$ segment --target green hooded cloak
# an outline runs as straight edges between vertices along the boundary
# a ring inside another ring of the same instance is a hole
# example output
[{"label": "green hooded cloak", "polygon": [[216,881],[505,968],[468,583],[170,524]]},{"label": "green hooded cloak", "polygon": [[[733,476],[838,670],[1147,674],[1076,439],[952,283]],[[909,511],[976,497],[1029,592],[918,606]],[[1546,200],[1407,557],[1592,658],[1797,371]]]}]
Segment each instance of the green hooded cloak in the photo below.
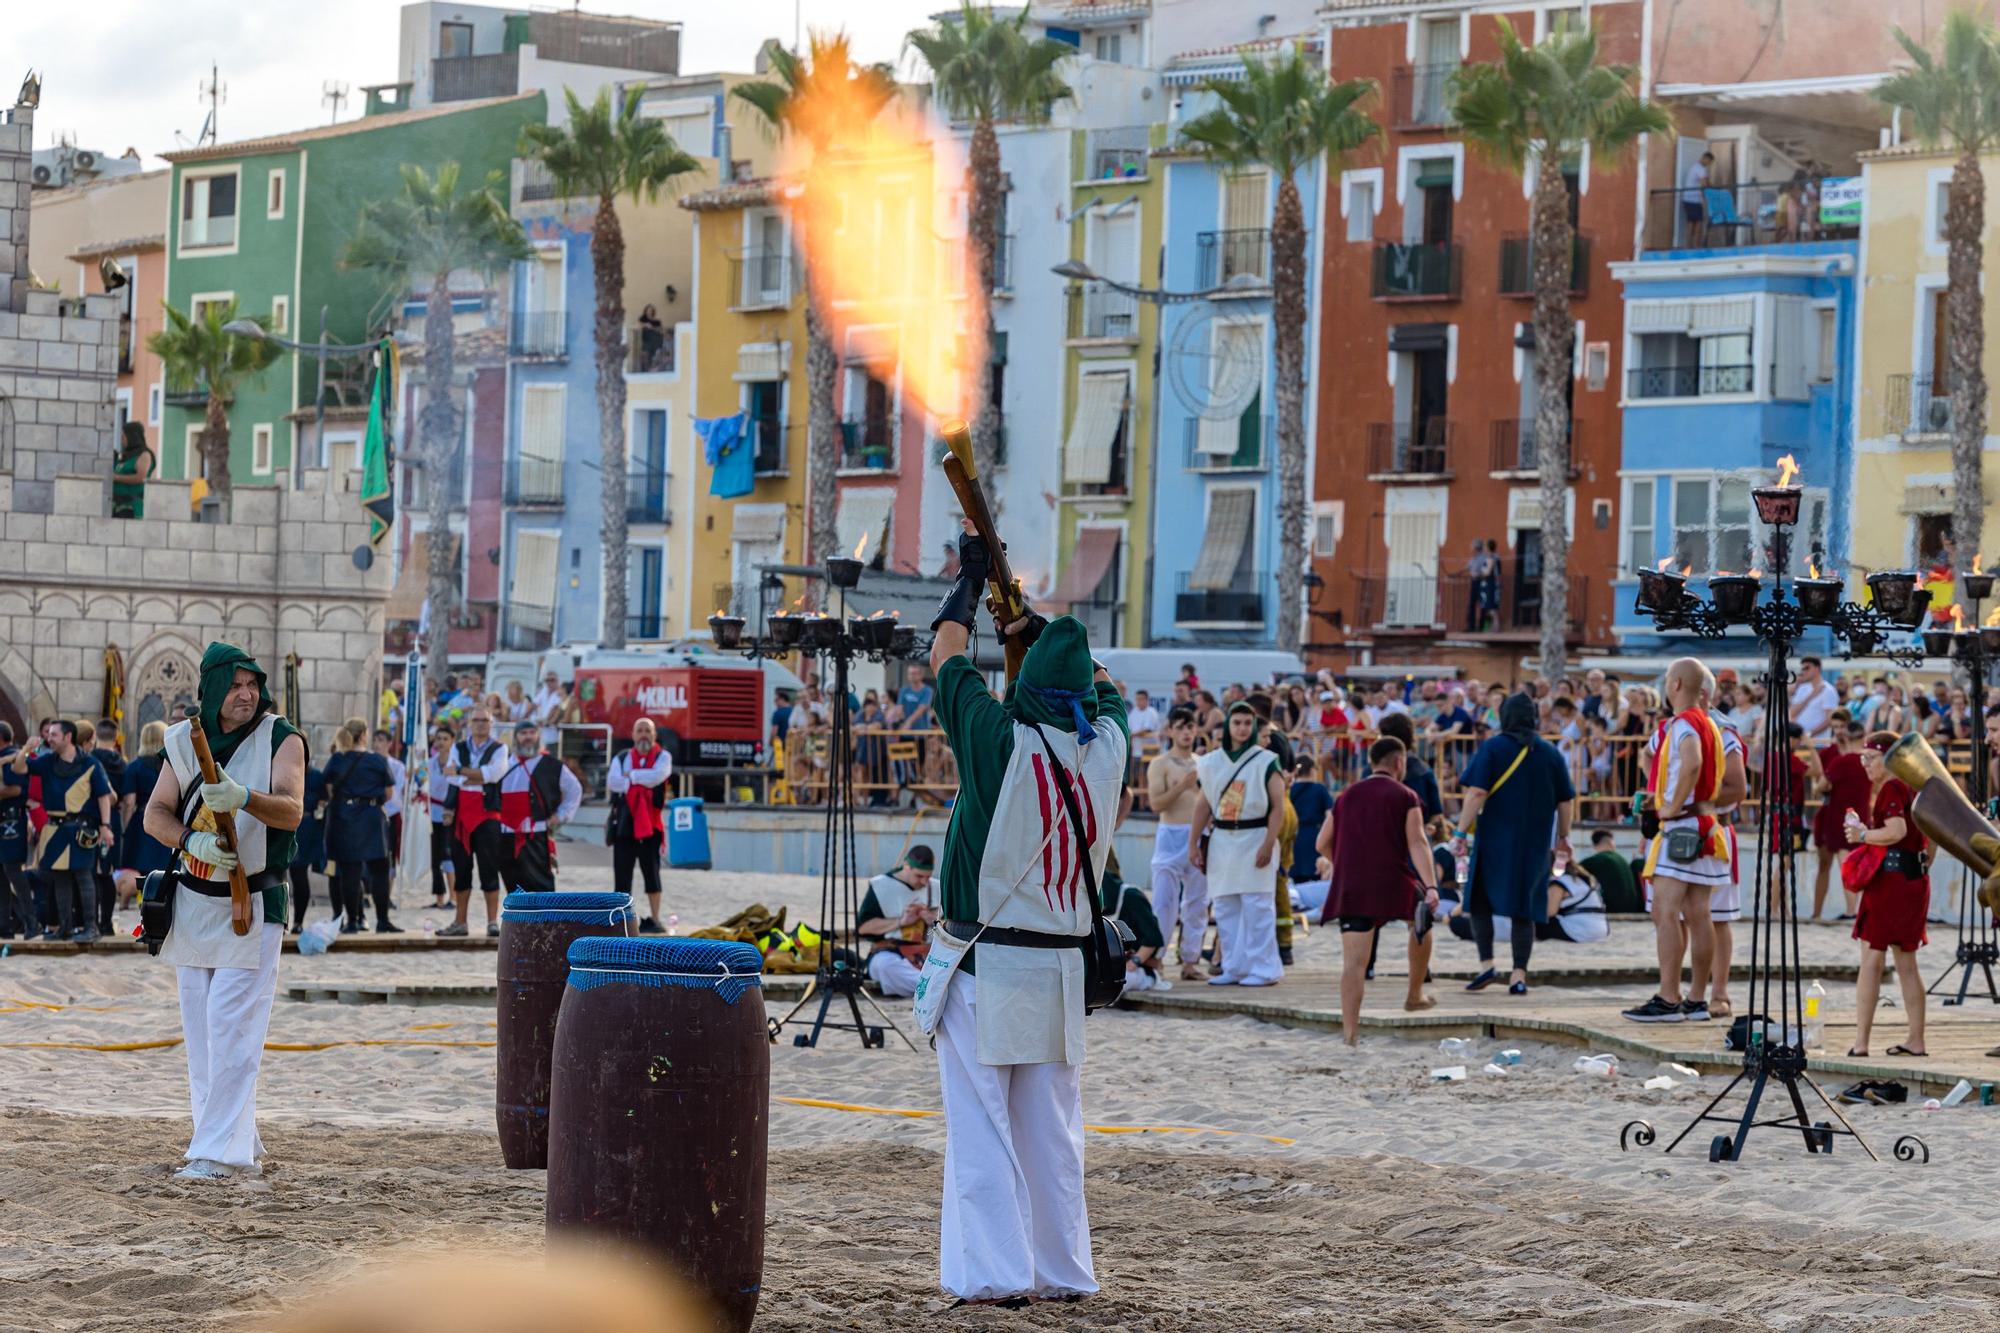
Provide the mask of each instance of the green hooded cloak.
[{"label": "green hooded cloak", "polygon": [[[247,652],[232,644],[214,640],[205,649],[199,671],[198,717],[219,770],[231,761],[243,741],[250,736],[265,713],[275,711],[265,672]],[[239,668],[250,671],[258,681],[260,703],[250,722],[232,732],[223,732],[220,711]],[[296,831],[269,828],[266,835],[267,870],[284,870],[291,864],[295,849]],[[282,883],[264,891],[264,921],[285,924],[287,887]],[[298,728],[280,716],[272,729],[273,756],[288,736],[299,735],[302,745],[308,745]]]},{"label": "green hooded cloak", "polygon": [[[956,759],[961,784],[952,811],[940,864],[940,904],[947,920],[972,920],[978,917],[977,878],[1014,745],[1014,724],[1035,724],[1088,737],[1098,719],[1111,718],[1129,738],[1124,701],[1112,683],[1093,684],[1094,671],[1086,629],[1075,617],[1061,616],[1049,622],[1026,655],[1019,678],[1009,688],[1004,702],[993,697],[983,676],[963,654],[949,659],[938,672],[936,714]],[[975,970],[968,955],[965,970]]]}]

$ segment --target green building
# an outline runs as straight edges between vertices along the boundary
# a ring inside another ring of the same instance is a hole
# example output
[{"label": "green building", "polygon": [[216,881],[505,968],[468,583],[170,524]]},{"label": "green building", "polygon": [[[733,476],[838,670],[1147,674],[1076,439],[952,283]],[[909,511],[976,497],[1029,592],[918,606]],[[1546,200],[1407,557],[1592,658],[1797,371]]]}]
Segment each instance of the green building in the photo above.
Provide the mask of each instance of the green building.
[{"label": "green building", "polygon": [[[523,125],[545,119],[545,96],[537,93],[452,103],[164,155],[172,165],[165,301],[192,315],[208,302],[236,300],[243,315],[270,315],[274,332],[307,342],[317,339],[322,306],[331,340],[354,344],[379,331],[400,313],[405,292],[384,290],[378,278],[341,269],[339,261],[365,204],[400,190],[400,167],[412,162],[434,173],[444,162],[460,162],[465,179],[476,182],[492,171],[507,172]],[[360,428],[351,422],[359,392],[354,382],[336,383],[328,402],[350,408],[330,416],[326,442],[310,440],[318,367],[311,358],[288,354],[240,389],[231,409],[231,472],[234,482],[255,484],[287,471],[305,432],[308,466],[360,469]],[[202,398],[169,396],[160,405],[160,476],[169,480],[201,475],[195,436],[203,420]],[[332,363],[330,382],[342,371]]]}]

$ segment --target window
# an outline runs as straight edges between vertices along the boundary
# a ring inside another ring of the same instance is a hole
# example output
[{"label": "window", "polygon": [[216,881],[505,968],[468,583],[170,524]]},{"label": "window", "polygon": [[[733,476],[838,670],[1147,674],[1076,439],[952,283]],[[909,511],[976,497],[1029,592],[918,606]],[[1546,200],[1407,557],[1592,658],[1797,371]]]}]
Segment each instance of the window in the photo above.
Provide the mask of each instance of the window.
[{"label": "window", "polygon": [[757,474],[766,475],[784,473],[786,466],[784,443],[785,429],[783,418],[783,385],[781,381],[751,381],[745,385],[745,408],[753,434],[753,469]]},{"label": "window", "polygon": [[1821,306],[1814,309],[1814,325],[1817,350],[1814,383],[1832,382],[1837,376],[1838,354],[1838,312],[1835,306]]},{"label": "window", "polygon": [[1655,543],[1655,505],[1656,483],[1650,479],[1633,479],[1628,482],[1624,504],[1627,528],[1625,571],[1631,573],[1655,567],[1659,556]]},{"label": "window", "polygon": [[1121,63],[1122,34],[1100,34],[1095,37],[1094,54],[1096,59],[1110,63]]},{"label": "window", "polygon": [[163,418],[164,394],[163,385],[158,382],[149,387],[147,398],[147,425],[155,427],[160,426]]},{"label": "window", "polygon": [[132,391],[128,389],[118,389],[115,395],[115,428],[114,439],[118,441],[121,449],[126,425],[131,421]]},{"label": "window", "polygon": [[251,471],[255,474],[268,474],[272,471],[273,429],[269,423],[260,423],[253,426],[251,458]]},{"label": "window", "polygon": [[[1636,301],[1627,304],[1627,328],[1632,334],[1636,364],[1630,368],[1629,399],[1683,398],[1749,394],[1758,389],[1752,333],[1756,298],[1744,297],[1718,301]],[[1803,364],[1804,351],[1798,350],[1795,359]]]},{"label": "window", "polygon": [[650,640],[662,637],[662,612],[664,576],[664,549],[655,545],[642,545],[631,548],[629,559],[628,598],[629,605],[627,639]]},{"label": "window", "polygon": [[204,473],[199,444],[199,438],[203,428],[202,421],[191,421],[186,426],[180,479],[191,480],[202,477]]},{"label": "window", "polygon": [[1313,507],[1312,555],[1319,557],[1330,557],[1334,555],[1341,536],[1344,514],[1344,501],[1315,501]]},{"label": "window", "polygon": [[1552,36],[1560,34],[1584,31],[1587,26],[1582,7],[1578,5],[1562,8],[1552,8],[1546,12],[1547,33]]},{"label": "window", "polygon": [[1753,566],[1749,495],[1750,484],[1747,479],[1703,476],[1675,479],[1673,492],[1674,566],[1691,568],[1697,575],[1721,572],[1745,573]]},{"label": "window", "polygon": [[1442,125],[1448,122],[1451,81],[1459,66],[1461,50],[1461,29],[1459,16],[1424,21],[1420,54],[1422,62],[1416,72],[1411,123],[1421,125]]},{"label": "window", "polygon": [[474,29],[472,24],[461,22],[442,22],[439,28],[439,59],[455,59],[469,57],[473,54],[473,41]]},{"label": "window", "polygon": [[362,439],[357,435],[328,438],[323,448],[323,455],[331,483],[338,489],[348,489],[358,477],[362,461]]},{"label": "window", "polygon": [[1945,560],[1945,545],[1951,538],[1951,514],[1921,514],[1914,517],[1914,554],[1917,567],[1926,568]]},{"label": "window", "polygon": [[267,219],[276,220],[282,218],[285,210],[286,172],[281,168],[274,168],[269,173],[267,181]]},{"label": "window", "polygon": [[710,98],[675,98],[661,97],[642,100],[640,115],[658,121],[663,131],[675,144],[691,154],[706,156],[712,155],[714,148],[714,100]]},{"label": "window", "polygon": [[195,322],[204,321],[211,306],[224,311],[236,300],[233,292],[218,292],[216,293],[196,293],[190,299],[189,314]]},{"label": "window", "polygon": [[1950,182],[1949,174],[1946,174],[1932,181],[1933,195],[1931,212],[1933,231],[1930,241],[1936,245],[1943,245],[1947,244],[1946,223]]},{"label": "window", "polygon": [[217,250],[234,249],[237,237],[237,172],[233,169],[224,174],[185,177],[182,184],[180,248],[183,252],[205,249]]},{"label": "window", "polygon": [[887,469],[895,467],[896,421],[895,366],[878,362],[847,365],[840,464],[843,468]]},{"label": "window", "polygon": [[1350,242],[1367,242],[1372,239],[1378,184],[1375,179],[1350,179],[1348,183],[1346,214],[1347,228],[1346,239]]},{"label": "window", "polygon": [[280,295],[273,298],[271,314],[271,332],[278,334],[285,334],[289,332],[289,297]]}]

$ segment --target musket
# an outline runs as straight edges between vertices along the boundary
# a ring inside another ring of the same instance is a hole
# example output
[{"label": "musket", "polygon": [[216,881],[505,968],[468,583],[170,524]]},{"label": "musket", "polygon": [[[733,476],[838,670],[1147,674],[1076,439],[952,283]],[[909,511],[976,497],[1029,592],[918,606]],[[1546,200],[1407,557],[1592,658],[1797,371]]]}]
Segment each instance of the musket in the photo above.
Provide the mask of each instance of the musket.
[{"label": "musket", "polygon": [[[251,923],[250,900],[246,873],[239,861],[230,871],[231,930],[238,936],[248,935]],[[204,783],[212,784],[219,781],[218,769],[209,746],[201,720],[197,717],[191,720],[190,737]],[[234,816],[232,812],[226,815],[214,815],[218,840],[233,855],[238,854]]]},{"label": "musket", "polygon": [[[970,429],[962,419],[943,422],[940,434],[948,449],[942,465],[966,519],[989,551],[989,608],[997,625],[1003,627],[1022,618],[1026,612],[1018,581],[1011,572],[984,489],[975,467]],[[1009,638],[1002,638],[1006,680],[1011,682],[1018,676],[1026,653],[1026,647]]]}]

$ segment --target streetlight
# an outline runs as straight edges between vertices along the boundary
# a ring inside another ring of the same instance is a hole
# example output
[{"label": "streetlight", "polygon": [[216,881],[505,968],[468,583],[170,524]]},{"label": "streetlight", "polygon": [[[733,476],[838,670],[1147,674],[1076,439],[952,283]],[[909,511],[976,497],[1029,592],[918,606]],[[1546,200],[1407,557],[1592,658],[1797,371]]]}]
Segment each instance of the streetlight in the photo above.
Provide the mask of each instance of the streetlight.
[{"label": "streetlight", "polygon": [[[257,338],[292,352],[313,355],[318,363],[316,394],[315,439],[324,451],[324,401],[326,385],[326,366],[329,358],[355,358],[373,353],[379,343],[349,344],[330,343],[327,339],[328,306],[323,305],[320,312],[320,333],[317,342],[301,343],[275,335],[252,319],[244,318],[229,321],[222,326],[223,331],[239,337]],[[303,485],[303,451],[295,449],[292,470],[295,490]]]},{"label": "streetlight", "polygon": [[1106,288],[1132,296],[1137,299],[1163,305],[1207,300],[1231,290],[1228,286],[1212,287],[1197,291],[1183,292],[1134,286],[1100,275],[1082,260],[1069,259],[1052,267],[1052,273],[1071,281],[1100,283]]}]

